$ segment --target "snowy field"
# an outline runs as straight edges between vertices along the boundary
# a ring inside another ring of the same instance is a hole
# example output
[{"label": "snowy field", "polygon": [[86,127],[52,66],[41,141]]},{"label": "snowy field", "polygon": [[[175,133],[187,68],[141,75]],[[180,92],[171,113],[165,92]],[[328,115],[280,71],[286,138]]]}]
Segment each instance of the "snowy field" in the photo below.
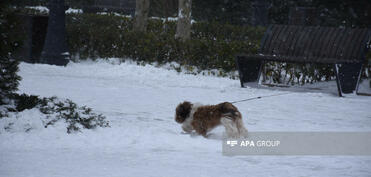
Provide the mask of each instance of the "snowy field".
[{"label": "snowy field", "polygon": [[323,176],[328,177],[349,176],[362,177],[371,176],[371,156],[242,156],[230,157],[222,155],[222,138],[223,128],[216,128],[209,140],[199,136],[192,136],[181,133],[180,125],[174,121],[174,111],[177,104],[185,100],[207,104],[214,104],[226,101],[233,101],[252,97],[285,93],[289,94],[235,104],[243,114],[245,126],[251,131],[371,131],[371,97],[352,95],[340,98],[335,95],[337,87],[332,87],[334,93],[280,91],[271,89],[241,88],[238,80],[232,80],[225,78],[179,74],[173,71],[151,66],[139,66],[128,63],[114,65],[107,62],[85,62],[83,63],[71,63],[66,67],[21,63],[19,73],[23,79],[20,84],[19,93],[35,94],[45,97],[55,96],[71,99],[80,105],[86,105],[93,108],[96,112],[104,114],[110,122],[111,128],[91,130],[83,130],[82,133],[66,134],[66,128],[58,126],[44,129],[39,118],[40,113],[35,109],[25,111],[19,114],[19,127],[26,122],[33,128],[26,134],[21,127],[10,132],[0,131],[0,177],[7,177],[127,177],[183,177],[223,176],[227,177],[278,176]]}]

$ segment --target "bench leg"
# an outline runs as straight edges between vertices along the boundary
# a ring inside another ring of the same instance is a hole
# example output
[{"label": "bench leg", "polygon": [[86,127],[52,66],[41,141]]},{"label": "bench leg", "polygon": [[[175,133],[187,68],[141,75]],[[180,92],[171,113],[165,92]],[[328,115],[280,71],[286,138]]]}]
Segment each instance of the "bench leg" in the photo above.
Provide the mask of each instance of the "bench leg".
[{"label": "bench leg", "polygon": [[336,66],[337,70],[337,76],[340,87],[342,93],[347,93],[345,94],[352,93],[357,90],[358,85],[362,67],[362,63],[353,63],[351,64],[343,64],[339,65],[339,64]]},{"label": "bench leg", "polygon": [[260,60],[256,60],[249,58],[245,56],[236,56],[236,65],[238,70],[241,86],[241,87],[245,87],[244,83],[250,82],[254,82],[258,81],[262,66],[262,61]]},{"label": "bench leg", "polygon": [[339,97],[342,97],[341,87],[339,79],[339,75],[338,68],[337,64],[334,64],[334,69],[336,77],[337,88]]}]

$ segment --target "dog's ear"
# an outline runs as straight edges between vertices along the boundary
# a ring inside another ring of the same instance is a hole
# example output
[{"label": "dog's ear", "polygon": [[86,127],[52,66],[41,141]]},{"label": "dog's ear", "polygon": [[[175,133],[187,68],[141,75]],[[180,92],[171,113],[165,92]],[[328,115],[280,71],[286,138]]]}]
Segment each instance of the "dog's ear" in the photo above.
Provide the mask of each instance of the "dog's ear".
[{"label": "dog's ear", "polygon": [[176,110],[175,121],[179,123],[183,123],[188,116],[189,116],[192,106],[193,105],[189,102],[186,101],[182,103],[177,106]]}]

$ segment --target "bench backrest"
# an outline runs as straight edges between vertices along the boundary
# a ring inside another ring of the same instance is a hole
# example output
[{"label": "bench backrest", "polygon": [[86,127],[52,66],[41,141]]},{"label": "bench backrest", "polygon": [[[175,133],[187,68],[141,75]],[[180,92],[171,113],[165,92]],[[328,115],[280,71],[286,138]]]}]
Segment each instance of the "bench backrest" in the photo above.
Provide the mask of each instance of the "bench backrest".
[{"label": "bench backrest", "polygon": [[359,63],[364,61],[367,44],[370,39],[370,30],[366,29],[337,28],[333,27],[324,27],[314,26],[310,27],[291,25],[270,25],[265,34],[262,41],[260,50],[257,56],[262,59],[274,61],[300,62],[317,63]]}]

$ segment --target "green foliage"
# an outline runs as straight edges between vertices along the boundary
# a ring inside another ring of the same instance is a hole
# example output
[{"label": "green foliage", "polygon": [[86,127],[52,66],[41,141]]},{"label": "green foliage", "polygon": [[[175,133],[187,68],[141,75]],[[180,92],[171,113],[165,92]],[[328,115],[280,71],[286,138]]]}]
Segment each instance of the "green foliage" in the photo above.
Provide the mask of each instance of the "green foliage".
[{"label": "green foliage", "polygon": [[18,67],[18,62],[14,60],[10,59],[10,56],[15,49],[21,45],[22,41],[21,35],[17,33],[18,21],[14,14],[13,9],[9,7],[9,1],[1,1],[0,4],[0,64],[0,106],[4,104],[9,104],[9,97],[13,92],[17,90],[18,85],[21,78],[17,75]]},{"label": "green foliage", "polygon": [[27,109],[31,109],[35,107],[39,104],[40,104],[40,98],[39,100],[38,96],[24,94],[18,95],[20,94],[14,94],[13,97],[15,101],[16,99],[16,104],[15,102],[16,108],[12,111],[20,112]]},{"label": "green foliage", "polygon": [[14,112],[20,112],[29,109],[38,108],[42,113],[46,115],[46,118],[42,120],[44,124],[45,128],[53,125],[58,122],[63,121],[67,124],[67,133],[79,131],[83,128],[88,129],[93,129],[99,127],[109,127],[109,123],[103,115],[94,113],[91,108],[85,107],[87,106],[80,107],[75,103],[68,99],[66,100],[61,100],[56,97],[44,98],[39,98],[38,96],[23,94],[21,95],[15,94],[11,97],[14,100],[15,108],[8,110]]},{"label": "green foliage", "polygon": [[92,109],[85,106],[81,107],[78,107],[77,104],[68,99],[66,100],[58,100],[55,96],[50,98],[44,98],[40,100],[40,104],[39,108],[41,112],[47,115],[48,120],[44,122],[46,128],[49,126],[53,125],[57,122],[62,120],[67,123],[67,133],[70,133],[78,131],[82,128],[89,129],[93,129],[97,127],[109,127],[109,122],[104,119],[106,119],[103,115],[94,113],[93,114]]},{"label": "green foliage", "polygon": [[192,39],[185,42],[177,41],[174,37],[176,27],[176,23],[171,21],[153,20],[149,20],[147,33],[135,32],[131,30],[132,26],[132,19],[112,15],[80,14],[75,14],[67,17],[67,31],[69,44],[71,53],[81,59],[90,58],[107,57],[130,58],[138,61],[163,63],[175,61],[183,65],[197,66],[201,69],[220,69],[227,72],[235,70],[234,55],[238,53],[255,53],[258,47],[259,41],[264,32],[265,28],[244,27],[222,24],[214,22],[210,23],[201,22],[193,24],[192,29]]},{"label": "green foliage", "polygon": [[8,100],[10,95],[15,91],[16,91],[19,84],[20,76],[18,76],[16,72],[18,71],[18,61],[14,60],[12,60],[8,57],[1,57],[0,64],[0,105],[6,104],[10,104]]}]

